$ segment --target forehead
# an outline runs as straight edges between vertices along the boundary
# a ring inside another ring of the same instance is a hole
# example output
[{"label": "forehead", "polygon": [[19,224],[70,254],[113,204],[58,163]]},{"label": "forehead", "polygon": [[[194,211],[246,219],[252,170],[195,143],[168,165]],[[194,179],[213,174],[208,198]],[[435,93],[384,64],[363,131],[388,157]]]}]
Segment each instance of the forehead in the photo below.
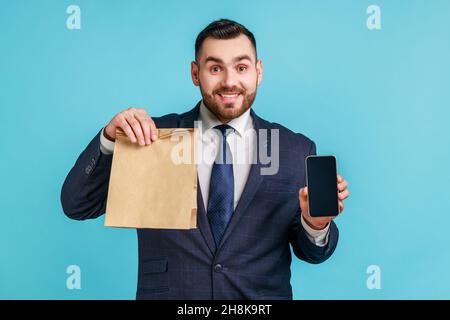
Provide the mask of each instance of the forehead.
[{"label": "forehead", "polygon": [[241,34],[237,38],[231,39],[217,39],[210,37],[206,38],[202,45],[199,58],[200,62],[204,63],[206,58],[211,56],[220,59],[226,63],[231,63],[233,59],[240,56],[247,55],[252,58],[252,62],[255,62],[255,50],[252,43],[248,37]]}]

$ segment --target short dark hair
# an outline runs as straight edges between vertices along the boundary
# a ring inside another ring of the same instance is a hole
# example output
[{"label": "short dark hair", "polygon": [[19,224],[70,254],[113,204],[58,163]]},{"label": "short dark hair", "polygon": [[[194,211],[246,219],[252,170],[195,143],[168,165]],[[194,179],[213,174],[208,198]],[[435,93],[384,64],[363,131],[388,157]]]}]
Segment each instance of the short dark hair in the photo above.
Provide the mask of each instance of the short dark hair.
[{"label": "short dark hair", "polygon": [[254,35],[246,27],[241,24],[231,20],[227,19],[221,19],[212,22],[201,31],[198,35],[195,42],[195,59],[197,60],[202,45],[206,38],[211,37],[215,39],[224,39],[224,40],[237,38],[239,35],[243,34],[247,36],[253,45],[255,51],[255,55],[257,58],[256,41]]}]

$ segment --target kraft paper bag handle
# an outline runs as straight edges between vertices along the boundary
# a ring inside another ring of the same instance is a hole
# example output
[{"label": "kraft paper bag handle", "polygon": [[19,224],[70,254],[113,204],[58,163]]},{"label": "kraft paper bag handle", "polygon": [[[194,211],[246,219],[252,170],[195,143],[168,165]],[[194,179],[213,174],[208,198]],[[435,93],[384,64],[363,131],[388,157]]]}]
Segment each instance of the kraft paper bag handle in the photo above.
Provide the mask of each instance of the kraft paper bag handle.
[{"label": "kraft paper bag handle", "polygon": [[193,131],[195,130],[192,128],[183,128],[171,129],[167,129],[161,128],[163,129],[158,129],[159,131],[158,138],[160,139],[164,139],[174,135],[175,134],[183,133]]},{"label": "kraft paper bag handle", "polygon": [[[181,134],[187,132],[194,131],[194,128],[159,128],[158,131],[158,139],[164,139],[172,136],[175,134]],[[117,129],[116,127],[116,136],[123,137],[127,137],[127,136],[123,130],[123,129],[118,127]]]}]

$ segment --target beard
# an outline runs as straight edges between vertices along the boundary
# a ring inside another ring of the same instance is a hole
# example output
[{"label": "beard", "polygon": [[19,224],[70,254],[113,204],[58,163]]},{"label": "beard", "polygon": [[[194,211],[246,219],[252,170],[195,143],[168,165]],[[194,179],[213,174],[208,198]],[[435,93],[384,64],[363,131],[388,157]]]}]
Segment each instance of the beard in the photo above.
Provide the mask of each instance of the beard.
[{"label": "beard", "polygon": [[[249,93],[245,90],[236,86],[230,87],[220,87],[212,91],[212,95],[204,91],[200,83],[200,89],[203,99],[205,106],[221,121],[225,123],[229,122],[233,119],[238,117],[247,111],[252,105],[256,97],[257,87],[255,85],[255,91]],[[238,94],[238,101],[228,103],[221,101],[219,96],[221,93],[230,94]]]}]

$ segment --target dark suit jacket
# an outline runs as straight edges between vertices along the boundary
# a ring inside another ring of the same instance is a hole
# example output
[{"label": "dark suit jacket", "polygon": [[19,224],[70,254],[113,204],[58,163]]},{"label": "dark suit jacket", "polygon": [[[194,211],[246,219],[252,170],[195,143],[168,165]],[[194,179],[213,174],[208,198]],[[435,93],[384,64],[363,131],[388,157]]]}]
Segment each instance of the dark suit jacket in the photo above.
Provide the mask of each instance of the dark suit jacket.
[{"label": "dark suit jacket", "polygon": [[[296,257],[310,263],[321,263],[331,256],[338,242],[338,230],[335,223],[331,221],[328,245],[324,247],[317,246],[308,239],[300,221],[298,190],[305,185],[305,157],[316,152],[314,142],[301,134],[297,134],[278,124],[269,122],[259,117],[251,110],[255,129],[279,129],[279,170],[276,175],[266,176],[260,174],[261,162],[252,165],[245,188],[220,245],[216,248],[206,215],[200,187],[198,193],[197,229],[185,230],[138,229],[139,265],[138,270],[137,299],[292,299],[291,276],[291,246]],[[81,154],[66,179],[62,188],[61,198],[63,210],[69,218],[77,220],[92,219],[101,216],[105,211],[112,156],[100,153],[100,131]],[[171,114],[153,118],[158,128],[181,127],[192,127],[199,114],[199,103],[194,109],[182,114]],[[267,143],[270,149],[271,142],[269,133]]]}]

